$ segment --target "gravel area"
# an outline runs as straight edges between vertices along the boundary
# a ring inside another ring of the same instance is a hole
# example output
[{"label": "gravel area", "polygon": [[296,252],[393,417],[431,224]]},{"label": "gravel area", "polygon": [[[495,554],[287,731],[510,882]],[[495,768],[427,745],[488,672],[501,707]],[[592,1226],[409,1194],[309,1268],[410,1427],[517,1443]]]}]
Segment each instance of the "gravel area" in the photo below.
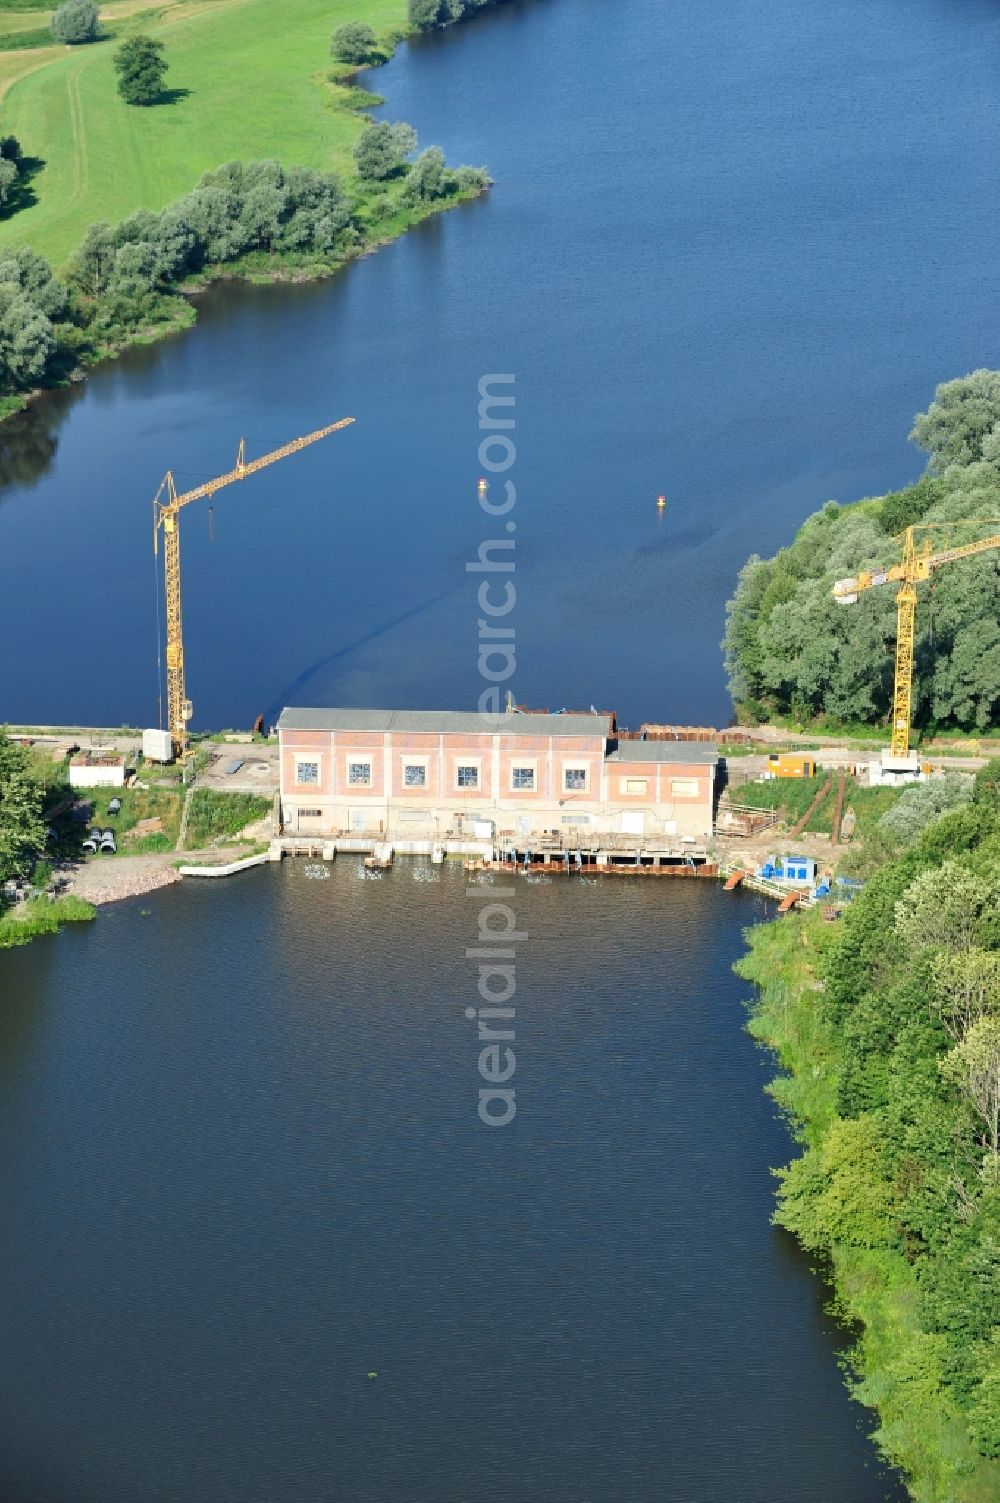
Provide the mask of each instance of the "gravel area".
[{"label": "gravel area", "polygon": [[67,891],[97,906],[147,893],[183,879],[175,864],[181,861],[197,864],[225,864],[247,854],[247,846],[214,848],[177,854],[173,852],[102,858],[98,857],[82,863],[63,873],[69,877]]},{"label": "gravel area", "polygon": [[110,858],[83,863],[72,870],[67,891],[91,903],[98,905],[141,895],[181,879],[173,864],[178,858],[172,853],[157,853],[127,857]]}]

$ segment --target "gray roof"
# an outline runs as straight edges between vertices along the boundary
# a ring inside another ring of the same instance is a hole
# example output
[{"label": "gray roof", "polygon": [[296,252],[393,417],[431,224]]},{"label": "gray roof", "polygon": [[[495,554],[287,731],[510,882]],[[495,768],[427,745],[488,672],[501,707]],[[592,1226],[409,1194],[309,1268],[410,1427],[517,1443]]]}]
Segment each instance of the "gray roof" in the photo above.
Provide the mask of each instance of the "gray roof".
[{"label": "gray roof", "polygon": [[718,747],[715,742],[673,740],[623,740],[618,742],[617,749],[609,755],[607,760],[613,762],[659,762],[701,764],[716,764],[719,759]]},{"label": "gray roof", "polygon": [[610,714],[504,713],[497,716],[465,711],[395,710],[285,707],[277,723],[279,730],[427,733],[504,734],[539,736],[609,736],[611,723]]}]

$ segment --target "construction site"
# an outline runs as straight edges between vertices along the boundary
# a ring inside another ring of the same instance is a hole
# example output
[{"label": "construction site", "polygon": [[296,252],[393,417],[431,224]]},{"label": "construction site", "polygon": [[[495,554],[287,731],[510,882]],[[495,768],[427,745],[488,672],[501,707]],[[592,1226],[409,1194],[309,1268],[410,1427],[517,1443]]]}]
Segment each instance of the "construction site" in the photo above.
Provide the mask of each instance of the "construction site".
[{"label": "construction site", "polygon": [[[1000,533],[950,543],[941,533],[1000,526],[997,518],[910,527],[900,537],[900,562],[835,581],[833,597],[845,607],[884,583],[898,586],[890,745],[767,727],[725,729],[647,722],[632,731],[611,711],[534,710],[508,700],[503,714],[286,707],[273,728],[258,719],[250,731],[192,736],[183,628],[180,522],[182,510],[350,426],[348,416],[249,461],[242,440],[232,469],[182,493],[168,471],[153,501],[153,555],[162,569],[161,617],[165,640],[158,640],[159,725],[139,731],[46,727],[16,727],[13,733],[65,781],[47,813],[53,855],[70,868],[63,885],[103,900],[184,876],[223,875],[287,855],[362,857],[369,872],[387,871],[397,854],[443,862],[456,857],[477,871],[717,878],[777,898],[781,911],[823,900],[836,917],[836,897],[851,893],[836,871],[844,853],[884,815],[906,787],[957,772],[973,773],[999,746],[974,741],[910,744],[918,586],[947,565],[1000,548]],[[88,877],[88,855],[106,870],[108,857],[133,864],[129,882]]]}]

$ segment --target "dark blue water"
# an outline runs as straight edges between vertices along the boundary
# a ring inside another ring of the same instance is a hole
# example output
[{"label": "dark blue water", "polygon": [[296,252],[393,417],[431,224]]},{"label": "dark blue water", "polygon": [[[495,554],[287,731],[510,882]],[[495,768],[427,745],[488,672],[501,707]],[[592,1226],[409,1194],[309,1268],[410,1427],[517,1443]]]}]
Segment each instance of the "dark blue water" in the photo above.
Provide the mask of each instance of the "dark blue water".
[{"label": "dark blue water", "polygon": [[[200,328],[165,346],[132,354],[2,433],[0,512],[0,675],[4,715],[25,721],[148,722],[157,710],[149,499],[168,466],[190,483],[229,466],[241,433],[256,452],[347,412],[357,427],[217,500],[214,546],[204,507],[185,516],[185,608],[195,725],[243,724],[286,701],[465,707],[477,696],[476,606],[463,563],[485,534],[475,501],[477,380],[488,370],[517,373],[518,698],[537,705],[607,705],[624,717],[723,723],[729,714],[719,653],[724,601],[748,552],[773,550],[824,500],[879,492],[915,477],[923,462],[905,436],[938,381],[996,361],[994,280],[1000,210],[992,192],[1000,99],[995,80],[1000,19],[994,0],[776,0],[765,7],[746,0],[524,0],[403,50],[376,79],[391,118],[409,118],[454,161],[488,162],[498,182],[489,200],[442,217],[324,286],[282,290],[225,287],[206,298]],[[653,503],[662,490],[670,500],[662,523]]]},{"label": "dark blue water", "polygon": [[[476,604],[464,565],[486,533],[475,500],[478,379],[489,370],[517,373],[518,698],[534,703],[615,706],[624,717],[719,722],[728,714],[718,650],[725,598],[747,553],[774,549],[817,504],[902,484],[920,469],[904,435],[938,380],[996,361],[991,324],[998,221],[992,182],[998,14],[987,0],[665,3],[659,0],[525,0],[403,51],[378,79],[392,117],[410,118],[455,161],[489,162],[498,182],[488,200],[440,218],[322,287],[215,290],[194,333],[125,358],[0,431],[0,716],[22,720],[147,721],[157,712],[149,499],[168,465],[186,485],[228,466],[242,432],[256,452],[347,412],[356,427],[217,500],[213,545],[204,511],[184,518],[185,610],[195,724],[244,723],[286,701],[467,707],[478,693]],[[822,1287],[788,1237],[769,1226],[774,1166],[792,1150],[761,1089],[769,1068],[742,1031],[745,991],[729,971],[756,902],[695,883],[518,886],[518,1118],[500,1133],[477,1123],[471,904],[457,872],[419,884],[404,863],[381,883],[361,882],[352,862],[316,884],[294,863],[227,884],[178,887],[0,960],[0,1497],[20,1503],[468,1503],[468,1499],[611,1503],[873,1503],[902,1494],[881,1469],[841,1383]]]},{"label": "dark blue water", "polygon": [[358,862],[341,857],[330,881],[308,881],[301,861],[224,883],[193,883],[101,913],[97,923],[2,957],[0,968],[0,1496],[21,1503],[454,1503],[516,1499],[523,1503],[803,1503],[878,1503],[903,1496],[877,1462],[833,1357],[841,1336],[822,1312],[823,1288],[789,1237],[769,1226],[773,1165],[787,1159],[790,1143],[762,1090],[770,1066],[743,1031],[746,989],[729,970],[760,901],[703,883],[553,880],[517,886],[516,1119],[501,1130],[477,1121],[476,962],[465,957],[491,886],[466,897],[464,873],[402,862],[381,882],[362,881]]}]

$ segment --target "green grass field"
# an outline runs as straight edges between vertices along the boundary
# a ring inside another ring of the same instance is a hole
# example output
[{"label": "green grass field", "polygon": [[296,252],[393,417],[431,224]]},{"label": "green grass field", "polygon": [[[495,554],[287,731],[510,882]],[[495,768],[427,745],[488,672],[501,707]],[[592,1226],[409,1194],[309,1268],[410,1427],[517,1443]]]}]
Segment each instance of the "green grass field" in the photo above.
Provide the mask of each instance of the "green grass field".
[{"label": "green grass field", "polygon": [[[38,201],[0,220],[0,244],[29,244],[59,267],[66,263],[91,223],[104,218],[114,223],[139,207],[158,209],[190,190],[201,173],[233,158],[277,157],[283,164],[342,169],[350,166],[350,147],[365,120],[345,105],[347,91],[330,85],[330,33],[346,20],[365,19],[380,33],[406,24],[406,0],[181,0],[152,7],[129,0],[101,8],[118,37],[137,27],[164,42],[170,67],[166,88],[187,93],[148,108],[128,106],[117,96],[113,39],[75,48],[52,47],[0,51],[0,128],[19,137],[26,155],[45,162],[31,183]],[[4,31],[47,25],[49,10],[8,9],[0,3],[0,48]]]}]

